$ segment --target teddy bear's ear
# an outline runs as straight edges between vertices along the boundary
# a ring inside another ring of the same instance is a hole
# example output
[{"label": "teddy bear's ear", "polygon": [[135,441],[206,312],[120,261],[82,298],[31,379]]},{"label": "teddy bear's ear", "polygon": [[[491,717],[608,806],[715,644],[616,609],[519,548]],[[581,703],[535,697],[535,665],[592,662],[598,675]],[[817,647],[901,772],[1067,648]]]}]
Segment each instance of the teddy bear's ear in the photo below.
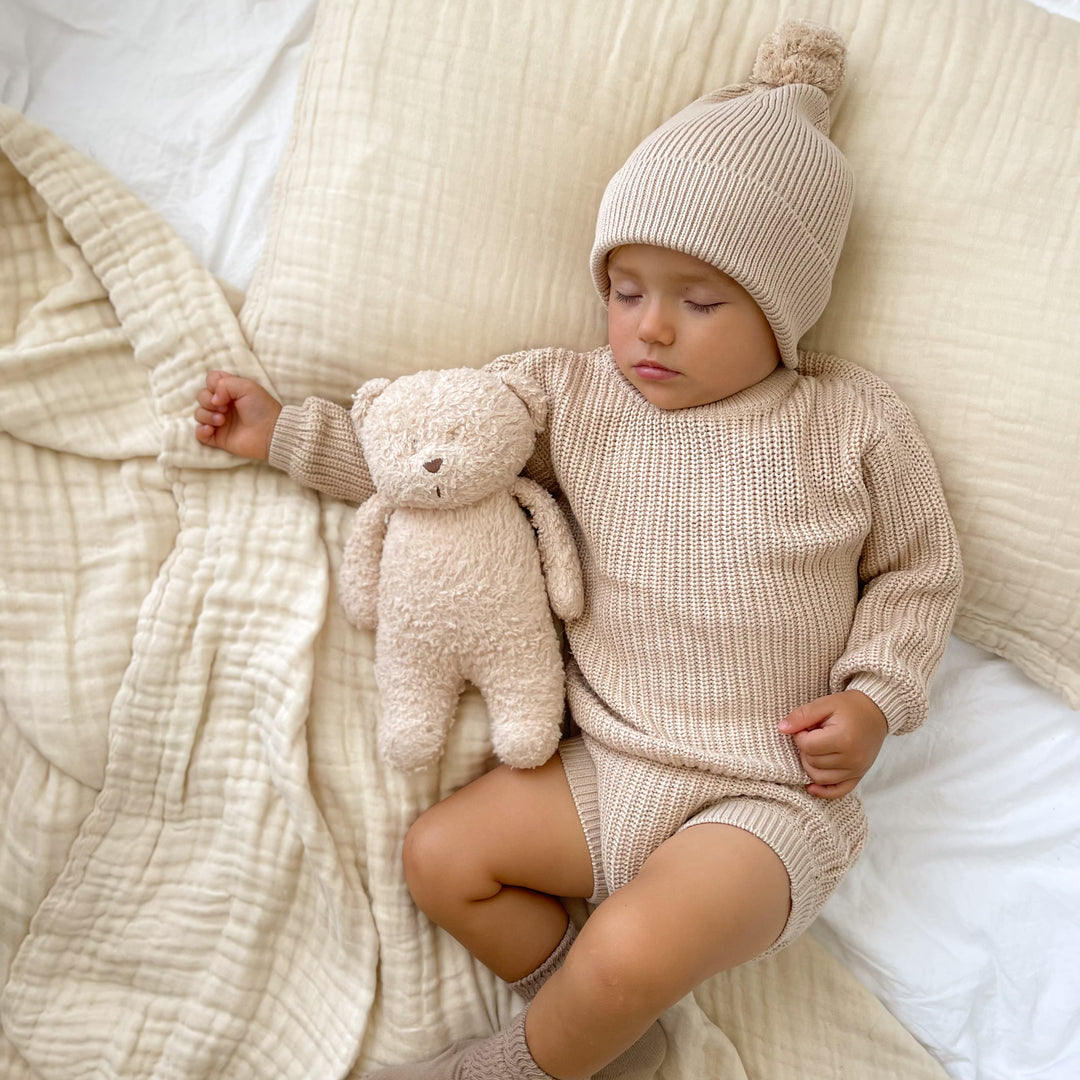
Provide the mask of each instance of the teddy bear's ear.
[{"label": "teddy bear's ear", "polygon": [[525,405],[535,430],[539,432],[543,430],[547,421],[548,403],[547,395],[539,385],[526,375],[514,369],[499,373],[499,377],[516,396],[520,398]]},{"label": "teddy bear's ear", "polygon": [[370,405],[390,384],[391,380],[386,378],[373,378],[362,384],[352,396],[353,403],[351,409],[351,415],[354,426],[358,430]]}]

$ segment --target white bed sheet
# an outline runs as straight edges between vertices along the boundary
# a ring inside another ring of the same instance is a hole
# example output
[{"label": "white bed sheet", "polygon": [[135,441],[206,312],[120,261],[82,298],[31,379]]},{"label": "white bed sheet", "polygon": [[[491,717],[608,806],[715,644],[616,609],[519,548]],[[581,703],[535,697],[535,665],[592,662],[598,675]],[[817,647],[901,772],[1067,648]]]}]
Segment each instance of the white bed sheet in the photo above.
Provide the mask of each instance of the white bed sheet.
[{"label": "white bed sheet", "polygon": [[[1075,713],[1001,660],[953,639],[935,687],[931,719],[921,731],[894,742],[862,787],[873,827],[867,851],[820,919],[814,931],[938,1057],[956,1080],[1073,1080],[1080,1075],[1080,764]],[[209,269],[242,288],[249,283],[265,237],[274,179],[291,128],[293,97],[316,0],[173,0],[168,4],[129,0],[8,0],[0,8],[0,100],[23,111],[111,170],[166,217]],[[1080,20],[1080,0],[1043,0],[1039,5]]]},{"label": "white bed sheet", "polygon": [[1076,714],[1054,695],[1031,682],[1013,664],[953,638],[933,688],[931,717],[921,730],[892,741],[860,788],[872,829],[866,851],[826,907],[813,930],[959,1080],[1073,1080],[1080,1075],[1080,791],[1076,782],[1080,761]]},{"label": "white bed sheet", "polygon": [[84,155],[102,164],[163,215],[212,272],[242,289],[249,283],[266,233],[274,179],[292,124],[292,110],[301,62],[313,25],[316,0],[5,0],[0,5],[0,100],[63,137]]}]

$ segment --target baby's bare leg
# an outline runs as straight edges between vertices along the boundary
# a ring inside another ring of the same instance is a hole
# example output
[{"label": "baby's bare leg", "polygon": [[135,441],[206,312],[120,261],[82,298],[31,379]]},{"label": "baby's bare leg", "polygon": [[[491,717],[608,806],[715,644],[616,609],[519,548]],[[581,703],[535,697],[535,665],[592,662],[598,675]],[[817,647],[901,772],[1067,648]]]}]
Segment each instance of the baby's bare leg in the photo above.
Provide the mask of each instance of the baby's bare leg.
[{"label": "baby's bare leg", "polygon": [[732,826],[707,822],[676,834],[651,855],[638,877],[604,901],[585,924],[561,969],[550,978],[533,1001],[526,1018],[526,1039],[536,1064],[554,1078],[572,1080],[589,1077],[638,1039],[657,1016],[710,976],[759,955],[779,937],[786,922],[790,904],[789,878],[778,856],[759,838]]},{"label": "baby's bare leg", "polygon": [[553,951],[567,929],[567,913],[557,897],[588,897],[593,891],[591,858],[560,759],[556,757],[536,770],[515,770],[502,765],[432,807],[416,821],[406,837],[403,855],[406,880],[416,905],[505,981],[512,982],[535,970]]}]

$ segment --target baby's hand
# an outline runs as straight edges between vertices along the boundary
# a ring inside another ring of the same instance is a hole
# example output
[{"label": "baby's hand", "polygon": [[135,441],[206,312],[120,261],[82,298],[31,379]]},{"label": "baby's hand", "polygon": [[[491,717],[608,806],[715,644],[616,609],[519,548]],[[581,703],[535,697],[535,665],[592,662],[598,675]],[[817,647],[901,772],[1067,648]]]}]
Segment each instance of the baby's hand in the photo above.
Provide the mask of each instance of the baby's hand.
[{"label": "baby's hand", "polygon": [[873,764],[888,732],[886,719],[875,703],[861,691],[850,690],[820,698],[794,709],[778,726],[782,733],[792,735],[805,770],[813,782],[805,788],[809,794],[828,799],[839,798],[851,792]]},{"label": "baby's hand", "polygon": [[196,437],[202,444],[225,450],[240,457],[264,460],[268,458],[270,444],[281,406],[270,394],[254,381],[221,371],[212,371],[207,374],[206,387],[199,392],[195,417],[197,424]]}]

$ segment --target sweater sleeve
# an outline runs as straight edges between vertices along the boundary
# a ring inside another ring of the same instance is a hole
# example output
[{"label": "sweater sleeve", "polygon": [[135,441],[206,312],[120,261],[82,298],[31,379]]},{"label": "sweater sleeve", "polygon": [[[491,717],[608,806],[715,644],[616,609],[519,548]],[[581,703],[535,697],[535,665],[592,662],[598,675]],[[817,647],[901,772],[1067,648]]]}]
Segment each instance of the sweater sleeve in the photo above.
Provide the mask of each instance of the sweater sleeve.
[{"label": "sweater sleeve", "polygon": [[269,454],[269,462],[301,483],[347,502],[360,503],[375,492],[349,411],[342,407],[319,398],[310,397],[301,405],[286,405],[280,414],[272,437]]},{"label": "sweater sleeve", "polygon": [[884,401],[886,415],[881,431],[863,454],[862,467],[872,520],[859,565],[861,589],[847,646],[831,673],[832,690],[857,689],[867,694],[885,714],[891,734],[911,732],[926,719],[928,685],[942,656],[953,621],[963,579],[958,541],[933,459],[911,416],[897,398]]},{"label": "sweater sleeve", "polygon": [[549,401],[548,423],[544,430],[538,433],[535,449],[522,473],[552,494],[557,494],[559,488],[552,462],[550,432],[559,408],[566,401],[563,389],[569,364],[579,355],[566,350],[547,348],[522,351],[501,356],[484,365],[486,370],[498,373],[517,369],[535,381],[544,389]]}]

